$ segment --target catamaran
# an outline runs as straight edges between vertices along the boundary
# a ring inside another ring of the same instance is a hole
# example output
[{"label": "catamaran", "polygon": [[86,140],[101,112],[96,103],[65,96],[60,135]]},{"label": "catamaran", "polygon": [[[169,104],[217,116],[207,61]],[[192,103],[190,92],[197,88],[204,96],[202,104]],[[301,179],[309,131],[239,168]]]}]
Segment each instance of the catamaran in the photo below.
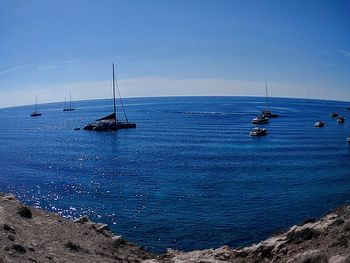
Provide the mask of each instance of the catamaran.
[{"label": "catamaran", "polygon": [[32,112],[30,116],[35,117],[43,115],[38,111],[37,98],[36,96],[35,110],[36,111]]},{"label": "catamaran", "polygon": [[69,107],[67,107],[66,98],[65,99],[65,105],[63,111],[72,111],[76,109],[72,107],[71,92],[70,95]]},{"label": "catamaran", "polygon": [[[115,77],[114,64],[112,64],[113,72],[112,78],[113,80],[113,113],[110,114],[104,117],[99,119],[92,123],[86,125],[86,126],[82,129],[92,131],[90,130],[97,131],[116,131],[120,129],[136,128],[136,123],[130,122],[127,117],[119,90],[119,88]],[[124,121],[117,120],[116,92],[115,91],[117,87],[120,101],[120,105],[123,111],[125,119]]]}]

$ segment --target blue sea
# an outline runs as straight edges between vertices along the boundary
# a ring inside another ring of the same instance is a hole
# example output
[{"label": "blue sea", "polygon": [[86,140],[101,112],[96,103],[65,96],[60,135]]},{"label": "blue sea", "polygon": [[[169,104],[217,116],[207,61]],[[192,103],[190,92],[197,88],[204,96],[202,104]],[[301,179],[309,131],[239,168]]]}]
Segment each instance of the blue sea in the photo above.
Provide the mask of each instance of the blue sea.
[{"label": "blue sea", "polygon": [[[38,105],[43,116],[34,118],[29,116],[35,106],[28,106],[0,109],[0,191],[14,193],[25,203],[55,212],[71,218],[87,215],[95,221],[109,224],[112,231],[151,251],[162,252],[167,248],[185,250],[202,249],[227,245],[234,247],[258,242],[279,230],[285,229],[308,218],[321,216],[331,209],[348,202],[350,198],[350,148],[345,140],[350,133],[350,111],[345,111],[349,105],[344,102],[313,100],[272,98],[270,102],[273,112],[282,115],[265,126],[269,132],[268,136],[256,138],[247,136],[253,127],[250,121],[264,106],[265,98],[243,97],[170,97],[166,98],[136,98],[123,100],[129,119],[137,123],[137,129],[121,130],[115,133],[100,133],[74,129],[112,112],[111,100],[80,101],[74,103],[76,110],[71,112],[63,112],[64,103]],[[337,111],[348,119],[342,126],[328,115],[333,111]],[[326,122],[325,128],[314,128],[314,122],[321,119]]]}]

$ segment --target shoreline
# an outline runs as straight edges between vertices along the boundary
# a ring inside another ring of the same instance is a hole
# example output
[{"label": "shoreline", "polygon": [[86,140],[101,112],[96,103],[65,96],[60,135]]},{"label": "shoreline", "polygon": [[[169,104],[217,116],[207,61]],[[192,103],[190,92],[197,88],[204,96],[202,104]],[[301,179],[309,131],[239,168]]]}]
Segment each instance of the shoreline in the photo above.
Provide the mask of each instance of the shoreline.
[{"label": "shoreline", "polygon": [[84,216],[74,221],[64,218],[60,215],[37,208],[24,205],[13,195],[0,193],[0,243],[1,247],[0,254],[0,263],[25,262],[132,262],[158,263],[213,262],[217,263],[224,262],[319,262],[341,263],[350,262],[350,206],[343,206],[333,210],[320,219],[307,219],[301,224],[293,226],[284,232],[275,235],[256,244],[241,248],[232,248],[225,246],[219,248],[184,252],[169,249],[163,254],[156,254],[146,251],[142,248],[125,240],[120,236],[116,235],[109,231],[108,225],[90,221],[88,217]]}]

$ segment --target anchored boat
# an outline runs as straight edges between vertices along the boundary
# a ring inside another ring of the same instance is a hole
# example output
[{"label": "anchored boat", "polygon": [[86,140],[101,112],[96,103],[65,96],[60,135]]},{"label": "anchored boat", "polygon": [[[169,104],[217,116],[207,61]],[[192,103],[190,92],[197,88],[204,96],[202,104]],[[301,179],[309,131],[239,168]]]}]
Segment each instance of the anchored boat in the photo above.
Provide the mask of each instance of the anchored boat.
[{"label": "anchored boat", "polygon": [[336,112],[332,112],[330,115],[330,117],[334,118],[338,117],[339,114]]},{"label": "anchored boat", "polygon": [[42,114],[38,111],[37,98],[36,96],[35,110],[36,111],[32,112],[30,116],[33,117],[41,116]]},{"label": "anchored boat", "polygon": [[[113,77],[112,75],[113,81],[113,113],[106,116],[95,121],[95,122],[88,124],[83,128],[84,130],[95,131],[116,131],[120,129],[123,129],[136,128],[136,123],[130,122],[129,121],[126,115],[121,96],[120,95],[119,88],[116,81],[114,68],[114,64],[112,64],[113,72]],[[117,119],[116,95],[115,92],[117,86],[120,102],[120,104],[124,114],[125,120],[121,121]]]},{"label": "anchored boat", "polygon": [[314,126],[317,128],[324,127],[325,123],[326,122],[321,121],[317,121],[319,122],[316,122]]},{"label": "anchored boat", "polygon": [[271,118],[276,118],[280,116],[277,114],[272,113],[272,112],[269,108],[269,104],[268,89],[267,82],[265,82],[266,99],[266,105],[264,110],[262,110],[262,114],[264,117]]},{"label": "anchored boat", "polygon": [[251,136],[263,136],[267,135],[267,129],[257,127],[253,129],[249,134]]},{"label": "anchored boat", "polygon": [[72,111],[76,109],[72,107],[71,92],[70,95],[69,107],[67,107],[66,98],[65,101],[65,105],[63,111]]},{"label": "anchored boat", "polygon": [[269,123],[269,118],[265,117],[267,116],[262,115],[254,118],[253,117],[252,124],[265,124]]},{"label": "anchored boat", "polygon": [[341,116],[339,116],[337,120],[337,121],[339,124],[343,124],[345,121],[345,117]]}]

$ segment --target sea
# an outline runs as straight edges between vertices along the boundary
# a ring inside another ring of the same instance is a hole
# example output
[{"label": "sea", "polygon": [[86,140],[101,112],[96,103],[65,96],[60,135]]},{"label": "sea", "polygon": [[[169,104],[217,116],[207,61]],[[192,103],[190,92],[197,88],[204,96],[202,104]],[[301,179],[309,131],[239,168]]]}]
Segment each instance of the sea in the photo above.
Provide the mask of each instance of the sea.
[{"label": "sea", "polygon": [[[171,248],[185,251],[218,247],[225,245],[234,247],[247,245],[258,242],[277,232],[288,228],[309,218],[319,217],[336,207],[350,202],[350,149],[346,140],[350,132],[350,111],[346,110],[350,103],[332,101],[277,98],[270,98],[270,109],[281,116],[262,126],[268,129],[268,135],[264,137],[250,137],[249,133],[254,126],[251,121],[264,107],[266,98],[250,97],[164,97],[160,98],[132,98],[124,100],[125,111],[129,120],[137,123],[137,128],[110,132],[99,132],[75,130],[94,120],[112,113],[112,100],[73,101],[75,111],[63,112],[64,103],[40,104],[41,117],[29,117],[35,106],[26,106],[0,109],[0,191],[14,194],[26,204],[49,210],[71,219],[86,215],[96,222],[107,223],[113,232],[148,250],[159,253]],[[334,110],[347,118],[344,124],[337,124],[337,120],[328,116]],[[319,120],[327,122],[323,128],[315,128],[314,123]],[[119,108],[118,117],[124,119],[124,113]]]}]

